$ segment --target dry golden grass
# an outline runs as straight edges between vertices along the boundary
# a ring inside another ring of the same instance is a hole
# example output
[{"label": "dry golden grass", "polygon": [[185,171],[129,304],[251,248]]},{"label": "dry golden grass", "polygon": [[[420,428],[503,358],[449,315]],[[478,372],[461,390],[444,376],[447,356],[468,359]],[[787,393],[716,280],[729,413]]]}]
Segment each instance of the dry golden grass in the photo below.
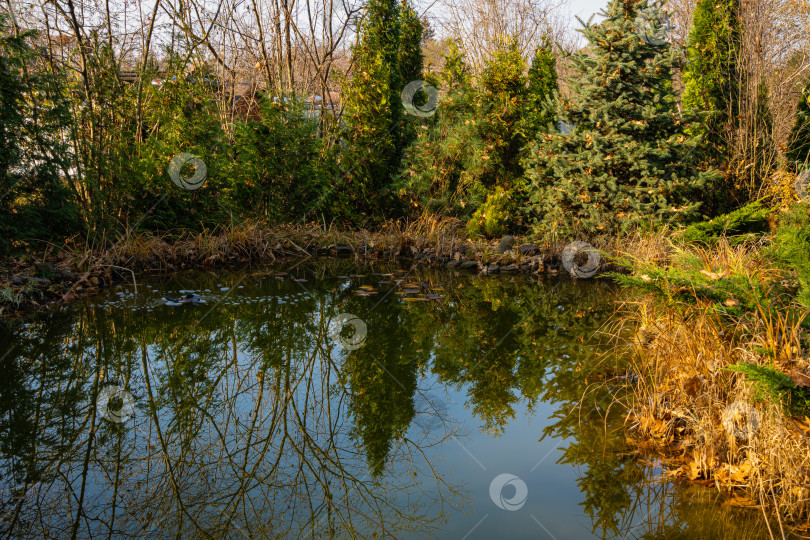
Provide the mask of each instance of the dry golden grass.
[{"label": "dry golden grass", "polygon": [[610,239],[594,247],[613,254],[617,257],[629,260],[637,264],[653,264],[664,265],[669,262],[674,252],[674,248],[669,238],[671,231],[664,226],[660,230],[652,232],[651,231],[635,230],[619,238]]},{"label": "dry golden grass", "polygon": [[[810,418],[788,418],[780,404],[754,400],[752,385],[743,375],[724,369],[733,363],[746,362],[771,366],[782,370],[810,373],[807,351],[802,350],[801,339],[804,329],[800,326],[806,312],[781,310],[752,293],[755,309],[735,318],[721,311],[717,305],[697,298],[692,302],[672,302],[648,294],[624,304],[621,320],[613,335],[622,335],[622,329],[630,329],[632,338],[624,340],[636,381],[628,406],[631,438],[641,449],[664,457],[669,473],[728,492],[732,505],[757,507],[763,512],[773,537],[781,537],[789,529],[798,534],[810,528]],[[707,272],[730,274],[766,291],[783,273],[768,263],[754,246],[734,246],[722,241],[713,248],[691,247],[677,255],[699,261]]]}]

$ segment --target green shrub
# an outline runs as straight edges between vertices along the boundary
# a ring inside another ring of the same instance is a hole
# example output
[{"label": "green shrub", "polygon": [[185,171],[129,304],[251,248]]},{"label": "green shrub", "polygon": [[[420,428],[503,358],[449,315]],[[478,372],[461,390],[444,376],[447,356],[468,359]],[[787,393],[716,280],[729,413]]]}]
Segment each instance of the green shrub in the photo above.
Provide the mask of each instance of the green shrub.
[{"label": "green shrub", "polygon": [[[440,78],[446,92],[436,113],[422,130],[417,130],[417,138],[407,151],[399,179],[400,194],[414,213],[425,210],[467,218],[477,211],[477,222],[485,211],[478,209],[496,188],[513,192],[523,176],[520,158],[526,143],[525,132],[538,129],[546,120],[545,99],[552,86],[556,85],[553,56],[549,46],[538,51],[528,80],[525,71],[526,66],[515,39],[504,39],[488,60],[480,76],[474,79],[468,71],[463,55],[456,44],[450,42]],[[509,218],[518,222],[521,213],[519,205],[512,205]]]},{"label": "green shrub", "polygon": [[796,300],[805,306],[810,308],[810,207],[805,203],[793,205],[791,210],[780,215],[774,233],[772,252],[772,257],[781,262],[791,270],[797,273],[799,285],[799,289]]},{"label": "green shrub", "polygon": [[708,221],[695,223],[685,228],[679,239],[685,243],[696,243],[713,244],[722,236],[726,236],[732,245],[740,241],[756,237],[768,232],[770,227],[767,219],[773,210],[764,206],[761,201],[756,201],[734,211],[714,218]]},{"label": "green shrub", "polygon": [[790,416],[801,416],[810,415],[810,389],[799,386],[785,374],[771,367],[750,363],[737,363],[727,367],[728,370],[744,374],[754,385],[754,401],[768,401],[772,403],[781,403],[786,413]]},{"label": "green shrub", "polygon": [[48,240],[67,236],[79,230],[78,210],[75,194],[67,183],[68,171],[73,163],[73,158],[62,136],[69,128],[71,119],[64,87],[57,78],[37,64],[37,55],[28,42],[37,34],[28,32],[15,36],[6,34],[6,18],[0,14],[0,252],[7,252],[14,244],[35,239]]},{"label": "green shrub", "polygon": [[231,165],[227,176],[233,184],[232,206],[250,215],[263,217],[273,224],[301,220],[306,212],[311,211],[316,215],[327,214],[329,218],[333,217],[331,204],[333,197],[329,197],[328,164],[324,157],[323,139],[318,138],[318,122],[305,117],[305,110],[301,102],[294,100],[286,103],[274,102],[268,97],[260,102],[261,117],[257,120],[235,122]]},{"label": "green shrub", "polygon": [[[228,156],[229,144],[218,113],[216,87],[210,82],[217,79],[206,67],[188,73],[182,65],[172,63],[170,73],[160,86],[149,85],[144,88],[144,121],[151,129],[148,137],[138,146],[137,157],[133,159],[123,185],[132,199],[128,219],[132,222],[153,230],[189,229],[194,230],[215,226],[229,221],[231,209],[227,201],[231,196],[233,181],[228,175]],[[181,153],[187,153],[197,156],[205,163],[207,174],[201,188],[194,190],[186,190],[174,184],[169,175],[169,166],[174,157]]]},{"label": "green shrub", "polygon": [[467,223],[467,232],[470,238],[485,237],[498,237],[514,230],[515,217],[519,212],[519,208],[513,198],[512,194],[499,186],[487,198],[485,203],[479,207]]}]

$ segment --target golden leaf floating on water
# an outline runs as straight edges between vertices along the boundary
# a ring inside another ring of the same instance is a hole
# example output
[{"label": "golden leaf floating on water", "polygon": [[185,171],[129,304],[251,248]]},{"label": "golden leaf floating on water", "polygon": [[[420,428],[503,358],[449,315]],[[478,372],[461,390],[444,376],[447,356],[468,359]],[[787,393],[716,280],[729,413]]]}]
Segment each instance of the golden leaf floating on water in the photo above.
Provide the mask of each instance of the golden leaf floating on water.
[{"label": "golden leaf floating on water", "polygon": [[734,495],[723,503],[723,506],[742,507],[754,507],[758,506],[756,503],[747,497],[743,496]]}]

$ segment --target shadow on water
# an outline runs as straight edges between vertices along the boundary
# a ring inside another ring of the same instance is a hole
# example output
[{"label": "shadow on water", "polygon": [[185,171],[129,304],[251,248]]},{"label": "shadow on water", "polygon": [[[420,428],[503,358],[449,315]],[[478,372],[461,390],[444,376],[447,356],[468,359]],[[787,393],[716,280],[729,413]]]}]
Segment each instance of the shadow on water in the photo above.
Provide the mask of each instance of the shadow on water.
[{"label": "shadow on water", "polygon": [[[329,259],[219,273],[191,272],[141,282],[137,293],[126,287],[55,311],[0,326],[0,473],[2,479],[0,532],[9,537],[195,537],[206,538],[491,537],[497,531],[508,538],[535,537],[729,538],[754,537],[763,531],[757,516],[720,507],[713,491],[656,480],[656,467],[640,463],[623,441],[623,412],[617,403],[623,389],[606,344],[593,337],[612,312],[616,292],[609,284],[506,276],[483,278],[458,273],[421,271],[407,275],[391,267],[358,267],[347,261]],[[555,476],[556,485],[526,479],[530,496],[562,499],[565,511],[555,517],[495,506],[489,469],[474,476],[453,469],[490,443],[503,457],[531,452],[513,433],[528,437],[531,445],[554,440],[553,456],[539,469]],[[205,305],[166,306],[161,296],[180,296],[191,290],[206,300]],[[340,326],[339,314],[352,314],[364,324]]]}]

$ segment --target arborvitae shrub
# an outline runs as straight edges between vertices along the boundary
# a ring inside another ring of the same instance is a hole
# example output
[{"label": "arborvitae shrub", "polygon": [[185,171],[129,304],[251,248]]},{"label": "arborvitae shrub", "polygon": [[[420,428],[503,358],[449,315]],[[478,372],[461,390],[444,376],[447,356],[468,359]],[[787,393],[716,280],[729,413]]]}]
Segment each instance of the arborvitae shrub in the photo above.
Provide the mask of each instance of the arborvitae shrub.
[{"label": "arborvitae shrub", "polygon": [[552,101],[554,94],[558,89],[556,66],[556,60],[550,38],[545,38],[534,54],[528,74],[528,88],[522,122],[520,127],[523,135],[527,141],[534,140],[539,133],[555,129],[556,116]]},{"label": "arborvitae shrub", "polygon": [[510,193],[499,185],[487,198],[485,203],[478,208],[467,223],[467,232],[470,238],[487,237],[499,237],[514,229],[514,220],[520,209]]},{"label": "arborvitae shrub", "polygon": [[684,90],[682,96],[683,107],[687,110],[703,116],[703,122],[692,126],[692,130],[704,134],[704,143],[699,149],[705,157],[716,163],[726,161],[729,154],[728,126],[735,123],[735,118],[739,111],[739,93],[738,58],[740,45],[741,25],[739,18],[739,0],[700,0],[696,5],[693,17],[693,25],[689,32],[686,64],[683,73]]}]

